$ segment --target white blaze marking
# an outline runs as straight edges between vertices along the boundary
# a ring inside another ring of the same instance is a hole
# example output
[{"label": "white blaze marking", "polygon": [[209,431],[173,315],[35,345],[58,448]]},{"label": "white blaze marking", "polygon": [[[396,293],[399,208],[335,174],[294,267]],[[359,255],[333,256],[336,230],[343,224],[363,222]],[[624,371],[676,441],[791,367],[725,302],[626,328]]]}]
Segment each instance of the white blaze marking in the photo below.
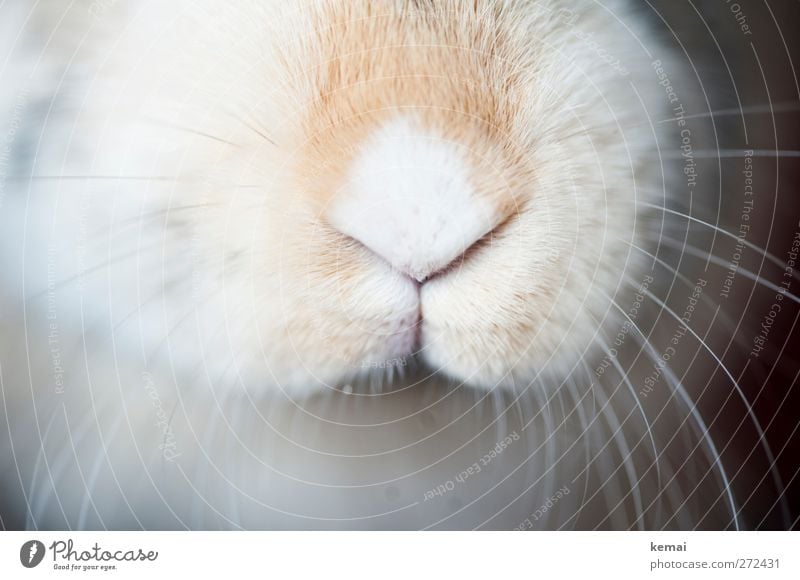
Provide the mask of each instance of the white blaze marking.
[{"label": "white blaze marking", "polygon": [[349,180],[333,200],[328,214],[332,224],[342,232],[355,238],[404,273],[421,280],[457,258],[477,240],[491,229],[496,214],[490,203],[475,194],[469,180],[469,168],[460,147],[420,128],[411,118],[401,118],[387,124],[365,141],[348,174]]}]

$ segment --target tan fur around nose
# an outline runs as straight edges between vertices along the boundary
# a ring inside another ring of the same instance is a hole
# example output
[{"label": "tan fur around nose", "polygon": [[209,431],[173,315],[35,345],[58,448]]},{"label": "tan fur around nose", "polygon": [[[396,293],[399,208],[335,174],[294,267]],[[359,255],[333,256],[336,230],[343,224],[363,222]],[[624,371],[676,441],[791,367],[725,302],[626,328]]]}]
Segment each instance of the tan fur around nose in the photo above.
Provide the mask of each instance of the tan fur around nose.
[{"label": "tan fur around nose", "polygon": [[432,130],[461,149],[469,159],[476,193],[490,201],[505,218],[523,203],[521,183],[531,183],[533,172],[513,120],[519,116],[522,99],[520,65],[531,58],[500,22],[495,3],[471,2],[403,3],[401,8],[392,4],[359,1],[337,4],[322,11],[316,19],[317,58],[296,71],[313,89],[310,106],[303,118],[303,140],[297,170],[307,192],[324,204],[344,179],[343,173],[366,137],[377,127],[399,114],[411,114]]}]

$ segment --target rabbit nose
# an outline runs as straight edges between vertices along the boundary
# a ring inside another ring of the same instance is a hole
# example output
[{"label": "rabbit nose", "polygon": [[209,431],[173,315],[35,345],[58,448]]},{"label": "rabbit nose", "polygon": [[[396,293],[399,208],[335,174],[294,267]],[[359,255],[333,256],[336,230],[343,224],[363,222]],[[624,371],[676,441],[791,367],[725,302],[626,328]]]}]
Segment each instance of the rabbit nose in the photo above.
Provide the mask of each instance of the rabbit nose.
[{"label": "rabbit nose", "polygon": [[470,183],[470,167],[457,145],[419,130],[410,120],[400,119],[380,129],[378,133],[366,141],[354,160],[344,188],[332,199],[327,211],[327,218],[336,229],[360,242],[400,271],[421,283],[448,266],[496,225],[497,212],[490,202],[476,193]]}]

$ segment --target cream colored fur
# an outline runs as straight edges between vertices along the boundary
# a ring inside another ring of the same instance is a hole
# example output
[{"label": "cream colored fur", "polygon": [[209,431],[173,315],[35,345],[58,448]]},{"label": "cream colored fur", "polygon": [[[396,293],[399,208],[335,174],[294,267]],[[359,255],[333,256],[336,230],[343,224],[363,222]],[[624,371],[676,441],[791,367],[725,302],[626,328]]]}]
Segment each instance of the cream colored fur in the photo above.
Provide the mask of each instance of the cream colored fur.
[{"label": "cream colored fur", "polygon": [[[32,525],[60,521],[53,498],[61,495],[70,525],[135,525],[129,511],[153,525],[208,525],[208,505],[225,504],[226,491],[250,487],[235,463],[213,470],[239,440],[277,472],[312,465],[344,486],[354,483],[346,465],[295,464],[292,447],[258,447],[265,428],[238,415],[296,411],[293,401],[372,379],[378,394],[409,387],[402,375],[420,367],[432,390],[461,383],[481,397],[521,393],[543,378],[546,399],[579,364],[606,323],[618,318],[608,298],[639,272],[630,250],[641,220],[637,204],[664,186],[652,159],[659,143],[649,121],[670,116],[643,43],[644,26],[624,2],[500,1],[270,1],[119,2],[43,4],[24,29],[38,43],[14,59],[8,103],[28,89],[30,117],[41,114],[41,131],[31,131],[36,157],[22,171],[37,177],[2,200],[0,249],[4,273],[0,294],[9,327],[2,349],[7,409],[35,407],[41,415],[12,436],[15,442],[37,437],[45,443],[14,459],[33,489]],[[180,470],[169,483],[152,483],[166,452],[159,408],[182,436]],[[167,523],[149,511],[154,490],[184,489],[187,481],[206,491],[208,504],[171,495],[167,503],[180,517]],[[316,526],[321,520],[251,520],[234,509],[218,525]],[[375,156],[375,137],[405,121],[409,142]],[[628,76],[606,65],[577,32],[583,32],[625,60]],[[136,481],[139,491],[122,495],[134,506],[98,522],[90,514],[124,504],[109,490]],[[393,481],[419,469],[419,459],[388,457],[393,474],[370,481]],[[342,500],[340,518],[365,500],[379,514],[385,497]],[[222,433],[204,428],[215,408],[228,409]],[[459,158],[449,166],[415,171],[414,159],[434,160]],[[380,186],[388,177],[399,192],[382,207]],[[417,427],[392,440],[416,446]],[[359,420],[352,408],[327,420]],[[437,199],[438,183],[457,188]],[[441,218],[425,221],[428,204]],[[356,518],[356,526],[386,525]],[[156,384],[158,406],[146,385]],[[412,517],[395,524],[415,528]],[[33,25],[53,34],[33,35]],[[442,454],[429,450],[432,465]]]}]

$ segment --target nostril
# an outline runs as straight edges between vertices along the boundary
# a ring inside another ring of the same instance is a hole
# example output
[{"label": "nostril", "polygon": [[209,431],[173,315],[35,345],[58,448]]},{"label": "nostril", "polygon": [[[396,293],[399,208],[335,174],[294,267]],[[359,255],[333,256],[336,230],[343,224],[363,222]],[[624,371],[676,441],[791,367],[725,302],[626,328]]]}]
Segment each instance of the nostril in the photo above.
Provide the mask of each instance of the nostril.
[{"label": "nostril", "polygon": [[416,269],[408,265],[398,265],[397,260],[392,258],[392,256],[385,256],[378,253],[358,239],[347,234],[342,234],[344,238],[354,245],[364,249],[387,264],[393,270],[405,277],[419,289],[424,283],[444,270],[446,268],[441,268],[434,271],[423,269]]},{"label": "nostril", "polygon": [[384,262],[391,268],[411,281],[418,289],[426,283],[460,268],[470,257],[474,253],[484,246],[492,244],[498,231],[504,227],[512,218],[509,217],[477,239],[463,251],[454,256],[451,260],[443,264],[428,261],[419,266],[419,262],[415,263],[404,260],[402,255],[395,252],[385,256],[356,237],[339,231],[341,235],[351,243],[364,249]]},{"label": "nostril", "polygon": [[424,223],[417,230],[413,224],[401,230],[389,227],[379,233],[375,233],[369,226],[353,225],[344,225],[334,221],[331,225],[340,232],[357,242],[388,263],[395,269],[417,282],[422,283],[461,262],[466,254],[492,230],[491,224],[481,224],[482,228],[472,227],[470,233],[459,232],[455,228],[444,235],[440,232],[436,240],[427,239]]},{"label": "nostril", "polygon": [[420,287],[430,276],[430,274],[424,271],[410,271],[406,274]]},{"label": "nostril", "polygon": [[448,274],[458,269],[468,261],[470,257],[481,248],[487,245],[491,245],[494,240],[495,233],[507,222],[505,221],[479,238],[462,252],[445,265],[430,271],[423,277],[417,280],[420,286],[434,279]]},{"label": "nostril", "polygon": [[426,274],[422,277],[417,279],[420,286],[435,278],[437,278],[450,272],[458,268],[463,263],[466,252],[461,254],[449,263]]},{"label": "nostril", "polygon": [[404,265],[398,264],[398,261],[387,260],[390,264],[411,279],[417,286],[421,286],[434,278],[458,268],[463,262],[467,253],[472,247],[471,245],[466,251],[460,253],[448,262],[442,265],[439,263],[428,263],[421,266],[408,264]]}]

